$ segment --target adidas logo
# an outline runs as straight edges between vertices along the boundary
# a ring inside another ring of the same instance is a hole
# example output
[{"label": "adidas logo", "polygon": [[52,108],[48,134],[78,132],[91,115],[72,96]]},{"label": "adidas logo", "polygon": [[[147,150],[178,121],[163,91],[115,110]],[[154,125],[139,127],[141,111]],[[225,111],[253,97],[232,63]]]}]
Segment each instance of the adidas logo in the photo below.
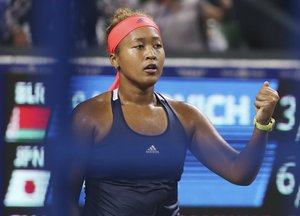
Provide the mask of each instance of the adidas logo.
[{"label": "adidas logo", "polygon": [[135,22],[138,23],[149,23],[149,21],[144,19],[145,18],[140,18]]},{"label": "adidas logo", "polygon": [[154,145],[151,145],[146,151],[147,154],[159,154],[159,149],[158,151]]}]

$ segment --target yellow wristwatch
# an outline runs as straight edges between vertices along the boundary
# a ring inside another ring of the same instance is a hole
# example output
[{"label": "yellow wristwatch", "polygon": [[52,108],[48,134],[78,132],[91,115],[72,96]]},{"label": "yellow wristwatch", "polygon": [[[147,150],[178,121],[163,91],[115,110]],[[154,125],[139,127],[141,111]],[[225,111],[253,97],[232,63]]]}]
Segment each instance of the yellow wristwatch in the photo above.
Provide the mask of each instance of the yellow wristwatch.
[{"label": "yellow wristwatch", "polygon": [[255,127],[260,130],[267,131],[272,131],[275,125],[275,121],[276,122],[274,118],[271,118],[270,122],[266,125],[261,125],[263,124],[258,123],[256,118],[254,118],[254,122],[253,122]]}]

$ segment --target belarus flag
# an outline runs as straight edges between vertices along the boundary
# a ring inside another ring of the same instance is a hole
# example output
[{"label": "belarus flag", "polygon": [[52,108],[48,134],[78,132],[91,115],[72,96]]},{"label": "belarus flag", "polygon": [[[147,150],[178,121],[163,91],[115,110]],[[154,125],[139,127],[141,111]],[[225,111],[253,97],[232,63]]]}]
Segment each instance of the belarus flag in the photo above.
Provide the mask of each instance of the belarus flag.
[{"label": "belarus flag", "polygon": [[40,207],[44,205],[45,198],[49,182],[50,176],[50,171],[40,170],[14,170],[11,177],[7,191],[4,201],[4,206],[15,207]]},{"label": "belarus flag", "polygon": [[6,134],[6,142],[14,142],[27,140],[30,141],[38,141],[44,139],[45,133],[50,115],[50,108],[46,107],[38,106],[17,106],[13,108],[9,123],[7,127]]}]

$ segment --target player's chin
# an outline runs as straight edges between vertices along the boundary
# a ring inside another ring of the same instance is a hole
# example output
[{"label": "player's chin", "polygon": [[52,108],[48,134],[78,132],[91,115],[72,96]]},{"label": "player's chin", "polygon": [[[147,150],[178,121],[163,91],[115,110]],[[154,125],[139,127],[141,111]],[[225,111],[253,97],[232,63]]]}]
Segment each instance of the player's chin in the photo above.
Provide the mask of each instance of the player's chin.
[{"label": "player's chin", "polygon": [[146,79],[144,79],[142,83],[143,83],[143,86],[148,87],[150,87],[154,85],[158,82],[159,78],[160,77],[158,77],[152,76],[154,77],[149,77]]},{"label": "player's chin", "polygon": [[146,85],[151,86],[152,86],[156,84],[158,80],[150,80],[152,81],[148,81],[146,84]]}]

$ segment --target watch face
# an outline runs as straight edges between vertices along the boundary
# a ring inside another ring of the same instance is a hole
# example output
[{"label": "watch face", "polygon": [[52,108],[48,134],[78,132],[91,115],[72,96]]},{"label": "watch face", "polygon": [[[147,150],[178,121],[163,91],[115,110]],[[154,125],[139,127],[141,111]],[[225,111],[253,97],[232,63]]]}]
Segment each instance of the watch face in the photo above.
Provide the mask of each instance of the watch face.
[{"label": "watch face", "polygon": [[276,123],[276,120],[272,117],[269,124],[271,125],[271,127],[270,131],[273,131],[274,128]]}]

